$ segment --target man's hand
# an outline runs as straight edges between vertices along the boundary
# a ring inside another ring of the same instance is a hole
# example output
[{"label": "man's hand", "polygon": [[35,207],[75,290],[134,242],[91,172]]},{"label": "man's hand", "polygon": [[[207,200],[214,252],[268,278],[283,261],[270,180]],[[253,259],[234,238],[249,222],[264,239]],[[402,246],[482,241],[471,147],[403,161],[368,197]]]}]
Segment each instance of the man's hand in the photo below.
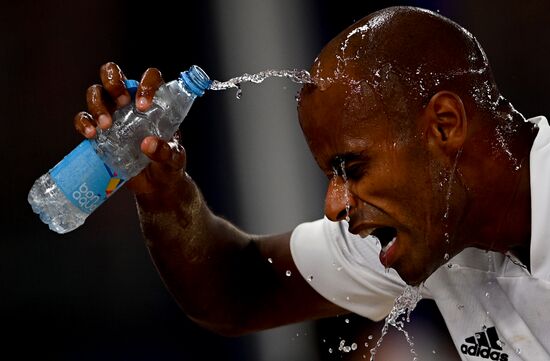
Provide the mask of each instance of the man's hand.
[{"label": "man's hand", "polygon": [[[125,76],[117,64],[111,62],[103,65],[100,69],[101,84],[96,84],[89,87],[86,94],[88,111],[79,112],[74,118],[74,126],[83,136],[89,139],[94,138],[97,134],[96,128],[107,129],[113,124],[112,114],[115,110],[128,105],[131,101],[130,95],[124,83]],[[141,144],[141,151],[153,161],[140,173],[128,182],[127,186],[138,195],[144,195],[161,191],[170,191],[170,184],[184,176],[186,161],[184,148],[178,142],[177,136],[168,142],[154,136],[144,138]],[[149,68],[144,72],[137,90],[135,100],[136,108],[140,111],[146,111],[151,105],[155,92],[164,82],[160,70],[153,68]]]}]

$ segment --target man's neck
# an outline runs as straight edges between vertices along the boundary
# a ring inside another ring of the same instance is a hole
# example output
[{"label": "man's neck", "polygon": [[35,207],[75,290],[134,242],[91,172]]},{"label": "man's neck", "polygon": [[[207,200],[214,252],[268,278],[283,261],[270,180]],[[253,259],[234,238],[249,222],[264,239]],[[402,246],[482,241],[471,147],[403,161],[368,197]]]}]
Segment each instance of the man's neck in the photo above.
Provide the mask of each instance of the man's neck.
[{"label": "man's neck", "polygon": [[529,268],[530,262],[531,227],[531,200],[530,177],[530,164],[529,159],[532,146],[538,130],[539,129],[529,123],[525,123],[515,138],[517,141],[512,145],[514,150],[513,155],[516,163],[512,169],[504,173],[505,178],[501,184],[503,185],[500,194],[505,195],[502,199],[496,199],[494,204],[500,209],[499,218],[494,220],[502,226],[498,227],[500,231],[495,233],[491,241],[493,245],[497,245],[495,250],[503,253],[510,252],[520,260],[523,264]]}]

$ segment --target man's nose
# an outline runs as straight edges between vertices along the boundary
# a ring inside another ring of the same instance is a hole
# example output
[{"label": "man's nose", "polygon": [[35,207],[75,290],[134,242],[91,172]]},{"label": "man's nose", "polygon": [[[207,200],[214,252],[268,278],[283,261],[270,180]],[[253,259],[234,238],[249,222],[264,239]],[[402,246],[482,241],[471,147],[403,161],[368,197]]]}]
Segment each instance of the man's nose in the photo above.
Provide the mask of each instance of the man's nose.
[{"label": "man's nose", "polygon": [[332,221],[339,221],[347,218],[349,209],[354,206],[353,202],[353,198],[347,186],[341,177],[333,177],[329,183],[325,199],[325,216]]}]

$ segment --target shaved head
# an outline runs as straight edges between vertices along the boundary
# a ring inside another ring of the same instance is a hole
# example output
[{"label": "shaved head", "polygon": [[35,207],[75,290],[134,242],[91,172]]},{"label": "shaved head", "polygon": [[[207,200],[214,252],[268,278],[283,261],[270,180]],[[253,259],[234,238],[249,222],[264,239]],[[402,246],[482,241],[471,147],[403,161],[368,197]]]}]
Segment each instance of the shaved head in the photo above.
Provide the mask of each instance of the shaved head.
[{"label": "shaved head", "polygon": [[369,86],[372,93],[381,102],[388,113],[416,113],[426,104],[431,96],[440,90],[449,90],[459,95],[464,102],[468,112],[483,110],[496,110],[501,99],[490,69],[486,55],[473,35],[456,23],[434,12],[412,7],[390,7],[369,15],[342,32],[323,49],[312,68],[312,75],[316,85],[322,89],[336,82],[343,82],[349,85],[360,84]]}]

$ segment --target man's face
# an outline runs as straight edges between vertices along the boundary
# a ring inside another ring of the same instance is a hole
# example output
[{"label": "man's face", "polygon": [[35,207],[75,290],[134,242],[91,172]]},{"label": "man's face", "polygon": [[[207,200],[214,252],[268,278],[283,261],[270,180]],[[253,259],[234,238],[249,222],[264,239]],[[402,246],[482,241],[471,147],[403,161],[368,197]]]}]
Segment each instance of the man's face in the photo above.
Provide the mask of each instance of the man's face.
[{"label": "man's face", "polygon": [[407,121],[393,118],[391,109],[382,106],[372,87],[363,82],[339,81],[324,87],[306,87],[302,92],[299,107],[300,122],[310,148],[317,162],[329,180],[325,203],[325,215],[333,221],[345,220],[349,213],[349,231],[363,236],[370,234],[377,236],[381,243],[380,261],[386,268],[394,268],[407,283],[415,285],[423,281],[450,256],[459,252],[453,241],[454,228],[452,223],[455,198],[449,195],[449,184],[454,184],[449,172],[429,151],[422,122],[415,120],[419,115],[412,113]]}]

